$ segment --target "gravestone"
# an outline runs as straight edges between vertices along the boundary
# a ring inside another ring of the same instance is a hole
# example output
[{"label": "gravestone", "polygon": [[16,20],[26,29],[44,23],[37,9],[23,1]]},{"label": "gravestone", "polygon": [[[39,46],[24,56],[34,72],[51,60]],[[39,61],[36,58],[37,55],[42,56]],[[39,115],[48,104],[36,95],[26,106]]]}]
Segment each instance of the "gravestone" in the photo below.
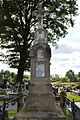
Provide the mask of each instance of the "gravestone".
[{"label": "gravestone", "polygon": [[[52,87],[50,83],[50,66],[51,50],[49,44],[48,46],[47,36],[47,32],[44,30],[42,22],[42,15],[43,17],[41,6],[40,7],[40,15],[38,11],[39,17],[39,25],[35,32],[35,36],[34,43],[32,47],[30,52],[31,62],[31,82],[29,90],[29,94],[25,103],[23,107],[16,116],[15,119],[16,120],[50,120],[66,120],[64,115],[61,109],[58,105],[56,105]],[[41,19],[40,17],[41,15]]]}]

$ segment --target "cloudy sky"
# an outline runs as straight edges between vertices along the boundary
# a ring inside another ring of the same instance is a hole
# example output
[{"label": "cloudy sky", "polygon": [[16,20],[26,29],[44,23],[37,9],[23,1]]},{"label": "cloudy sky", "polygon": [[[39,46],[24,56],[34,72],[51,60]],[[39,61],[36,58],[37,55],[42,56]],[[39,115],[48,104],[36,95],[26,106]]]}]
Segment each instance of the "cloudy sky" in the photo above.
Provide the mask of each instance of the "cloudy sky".
[{"label": "cloudy sky", "polygon": [[[58,49],[56,49],[52,47],[51,48],[52,53],[51,62],[51,73],[52,75],[57,74],[60,76],[64,76],[67,71],[71,69],[75,72],[76,75],[79,71],[80,73],[80,15],[78,16],[76,17],[74,28],[69,28],[68,33],[68,34],[64,39],[60,39],[58,43]],[[11,69],[10,69],[8,65],[2,64],[0,61],[0,71],[1,69],[8,70],[15,71],[17,70]],[[80,13],[80,0],[78,0],[79,11],[79,15]]]},{"label": "cloudy sky", "polygon": [[[52,62],[51,67],[51,74],[59,74],[60,76],[64,76],[67,71],[71,69],[73,70],[76,75],[79,71],[80,73],[80,15],[78,16],[76,17],[74,28],[69,28],[68,33],[68,34],[64,39],[60,39],[58,43],[58,49],[54,49],[52,46],[52,53],[51,64]],[[80,0],[78,0],[79,11],[79,15],[80,13]]]}]

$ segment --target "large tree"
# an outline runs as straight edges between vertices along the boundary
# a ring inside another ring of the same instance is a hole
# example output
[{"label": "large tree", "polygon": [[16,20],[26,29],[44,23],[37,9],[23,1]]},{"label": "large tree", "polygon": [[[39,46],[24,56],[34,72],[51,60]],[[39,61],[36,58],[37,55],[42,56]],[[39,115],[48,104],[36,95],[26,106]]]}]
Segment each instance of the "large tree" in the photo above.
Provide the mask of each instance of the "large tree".
[{"label": "large tree", "polygon": [[29,54],[30,48],[34,40],[33,36],[34,34],[34,29],[37,25],[38,21],[38,18],[32,14],[33,12],[34,11],[38,9],[38,4],[40,4],[41,2],[43,9],[49,13],[47,15],[43,17],[44,29],[46,29],[48,32],[48,41],[54,44],[55,44],[55,40],[57,40],[61,37],[65,37],[66,33],[67,35],[67,30],[70,25],[73,26],[74,23],[73,16],[75,16],[77,11],[77,7],[76,0],[3,0],[3,1],[1,0],[0,11],[0,47],[7,50],[7,53],[3,55],[4,54],[0,54],[2,55],[4,59],[1,60],[5,61],[8,65],[9,63],[10,67],[17,68],[18,70],[18,72],[17,81],[21,82],[23,77],[23,74],[25,69],[30,70],[30,59]]},{"label": "large tree", "polygon": [[68,71],[67,71],[65,76],[71,81],[69,82],[76,82],[77,80],[77,78],[75,74],[74,75],[74,71],[70,70]]}]

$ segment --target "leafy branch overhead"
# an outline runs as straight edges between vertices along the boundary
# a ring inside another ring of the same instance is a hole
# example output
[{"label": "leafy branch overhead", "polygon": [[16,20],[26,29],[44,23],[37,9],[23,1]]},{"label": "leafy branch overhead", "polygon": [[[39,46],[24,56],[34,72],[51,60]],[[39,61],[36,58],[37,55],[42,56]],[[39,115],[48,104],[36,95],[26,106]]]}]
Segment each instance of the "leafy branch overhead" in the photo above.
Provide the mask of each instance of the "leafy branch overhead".
[{"label": "leafy branch overhead", "polygon": [[7,49],[7,53],[3,56],[5,56],[5,62],[9,64],[11,68],[12,67],[16,67],[18,70],[21,69],[24,71],[25,69],[29,70],[30,62],[29,54],[30,48],[34,40],[34,38],[33,36],[35,31],[34,30],[38,23],[37,17],[33,15],[33,11],[37,10],[38,8],[39,3],[41,3],[44,10],[48,12],[49,14],[43,17],[44,28],[48,31],[48,41],[54,44],[55,46],[56,40],[57,40],[61,37],[65,37],[66,33],[67,35],[67,30],[69,26],[73,26],[74,25],[74,21],[73,19],[74,17],[77,13],[77,7],[76,0],[37,0],[3,0],[3,2],[0,2],[1,3],[0,8],[0,47],[3,49]]}]

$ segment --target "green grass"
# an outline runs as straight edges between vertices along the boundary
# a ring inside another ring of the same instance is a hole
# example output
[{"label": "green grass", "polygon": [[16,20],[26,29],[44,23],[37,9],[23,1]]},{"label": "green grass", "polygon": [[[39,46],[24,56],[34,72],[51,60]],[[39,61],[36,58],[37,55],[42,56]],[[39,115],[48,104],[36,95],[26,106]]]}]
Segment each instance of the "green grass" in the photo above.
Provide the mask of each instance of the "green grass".
[{"label": "green grass", "polygon": [[71,100],[75,99],[73,100],[76,102],[80,102],[80,96],[69,94],[67,94],[67,98]]},{"label": "green grass", "polygon": [[14,111],[9,111],[8,114],[10,116],[15,116],[17,112],[16,110]]},{"label": "green grass", "polygon": [[73,120],[72,114],[68,111],[66,111],[66,120]]}]

